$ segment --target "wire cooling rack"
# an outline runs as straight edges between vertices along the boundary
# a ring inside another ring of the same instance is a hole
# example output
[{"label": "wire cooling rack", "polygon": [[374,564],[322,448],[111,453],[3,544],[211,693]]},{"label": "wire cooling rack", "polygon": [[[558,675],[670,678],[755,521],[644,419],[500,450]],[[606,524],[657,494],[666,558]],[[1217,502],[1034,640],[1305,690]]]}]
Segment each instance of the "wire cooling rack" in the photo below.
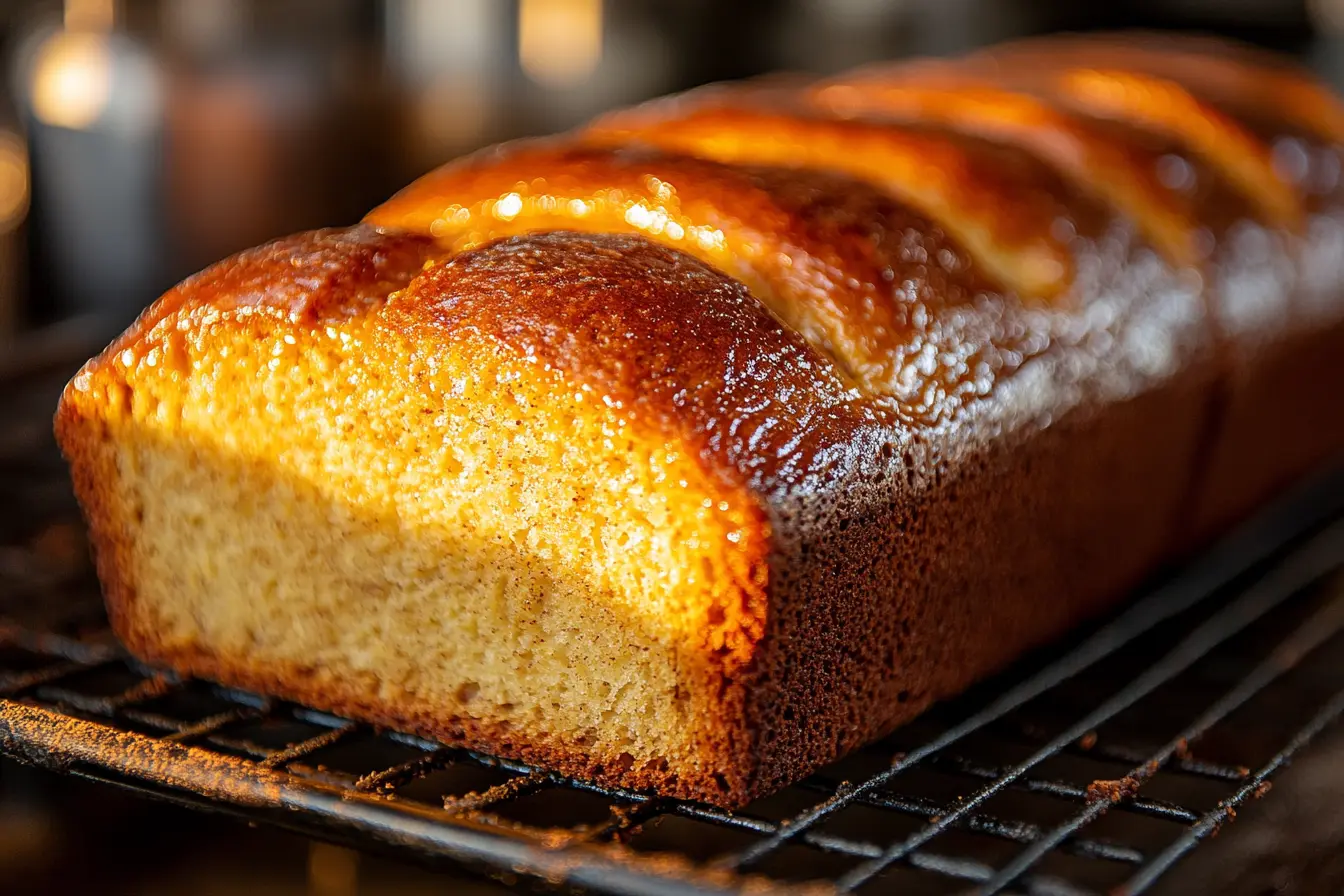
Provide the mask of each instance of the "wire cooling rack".
[{"label": "wire cooling rack", "polygon": [[14,391],[0,426],[0,753],[21,761],[361,847],[610,893],[706,893],[805,888],[844,892],[1141,893],[1270,789],[1273,774],[1344,713],[1344,591],[1335,575],[1344,562],[1344,475],[1326,477],[1267,511],[1185,569],[1167,576],[1119,614],[906,726],[890,737],[739,813],[592,785],[523,764],[372,728],[318,711],[149,669],[125,656],[107,631],[73,501],[47,430],[57,381],[41,380]]}]

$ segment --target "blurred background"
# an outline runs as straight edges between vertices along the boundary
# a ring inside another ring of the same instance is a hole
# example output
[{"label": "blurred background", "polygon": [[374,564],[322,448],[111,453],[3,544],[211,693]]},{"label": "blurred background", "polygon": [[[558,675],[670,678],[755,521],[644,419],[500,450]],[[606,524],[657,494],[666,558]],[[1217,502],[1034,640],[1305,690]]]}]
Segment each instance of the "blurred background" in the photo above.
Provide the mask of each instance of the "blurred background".
[{"label": "blurred background", "polygon": [[0,353],[25,347],[15,334],[71,318],[119,327],[168,285],[220,257],[285,232],[350,222],[418,174],[457,154],[500,139],[566,128],[610,107],[711,81],[782,69],[827,72],[862,62],[919,53],[946,53],[1029,33],[1133,26],[1219,32],[1300,56],[1337,81],[1344,81],[1344,0],[1136,0],[1093,4],[1064,0],[686,0],[69,0],[3,0],[0,4]]},{"label": "blurred background", "polygon": [[[825,73],[870,60],[958,51],[1002,39],[1048,31],[1135,27],[1221,33],[1297,56],[1338,85],[1344,85],[1344,0],[888,0],[678,0],[0,0],[0,404],[7,400],[3,374],[60,345],[87,344],[120,328],[168,285],[222,256],[286,232],[350,222],[418,174],[456,155],[497,140],[567,128],[608,108],[708,82],[783,69]],[[158,806],[99,788],[0,763],[0,891],[9,892],[334,894],[493,891],[496,885],[471,884],[266,831]]]}]

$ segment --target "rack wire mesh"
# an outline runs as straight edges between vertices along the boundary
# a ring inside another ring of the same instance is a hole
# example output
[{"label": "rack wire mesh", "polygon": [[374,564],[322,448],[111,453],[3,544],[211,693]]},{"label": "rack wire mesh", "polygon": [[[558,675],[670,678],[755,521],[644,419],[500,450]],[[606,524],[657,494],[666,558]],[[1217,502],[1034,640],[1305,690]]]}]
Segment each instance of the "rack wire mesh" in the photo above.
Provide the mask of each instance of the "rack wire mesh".
[{"label": "rack wire mesh", "polygon": [[146,668],[122,652],[106,628],[75,507],[47,428],[58,377],[26,382],[0,414],[0,751],[14,759],[355,845],[613,893],[710,893],[818,885],[839,892],[1141,893],[1269,789],[1273,774],[1344,714],[1344,590],[1336,576],[1344,561],[1344,475],[1325,477],[1261,515],[1184,569],[1169,575],[1118,614],[954,701],[938,706],[887,739],[739,812],[597,786],[507,760],[370,727],[307,708]]}]

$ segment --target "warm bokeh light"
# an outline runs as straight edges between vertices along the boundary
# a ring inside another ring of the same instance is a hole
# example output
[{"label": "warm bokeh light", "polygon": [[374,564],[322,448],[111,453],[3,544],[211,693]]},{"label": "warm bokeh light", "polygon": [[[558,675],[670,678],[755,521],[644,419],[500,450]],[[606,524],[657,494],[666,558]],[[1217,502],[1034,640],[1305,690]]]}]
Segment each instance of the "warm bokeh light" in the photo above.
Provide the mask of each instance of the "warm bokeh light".
[{"label": "warm bokeh light", "polygon": [[20,223],[26,215],[29,197],[29,170],[27,154],[23,140],[13,132],[0,131],[0,233],[8,232]]},{"label": "warm bokeh light", "polygon": [[524,72],[535,81],[548,87],[559,88],[571,87],[582,83],[594,73],[601,58],[603,33],[602,0],[520,0],[518,37],[519,61]]},{"label": "warm bokeh light", "polygon": [[66,29],[77,31],[109,31],[115,22],[116,0],[65,0],[64,9],[64,22]]},{"label": "warm bokeh light", "polygon": [[96,33],[78,32],[62,32],[54,35],[39,49],[34,65],[32,79],[32,109],[39,121],[52,126],[83,130],[94,123],[106,108],[110,95],[113,59],[105,37]]},{"label": "warm bokeh light", "polygon": [[467,75],[439,77],[423,87],[415,98],[414,109],[418,137],[433,147],[457,147],[471,144],[486,128],[490,115],[489,92],[476,79]]}]

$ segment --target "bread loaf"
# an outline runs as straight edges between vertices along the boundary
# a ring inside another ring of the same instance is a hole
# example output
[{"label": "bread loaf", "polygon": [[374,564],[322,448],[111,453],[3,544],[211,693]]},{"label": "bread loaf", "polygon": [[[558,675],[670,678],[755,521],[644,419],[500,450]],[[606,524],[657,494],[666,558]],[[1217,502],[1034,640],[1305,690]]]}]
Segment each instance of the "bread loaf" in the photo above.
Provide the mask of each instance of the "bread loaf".
[{"label": "bread loaf", "polygon": [[113,625],[129,649],[151,663],[618,785],[733,806],[769,792],[874,738],[1114,603],[1142,579],[1343,449],[1344,319],[1344,207],[1339,179],[1344,107],[1303,73],[1247,50],[1130,36],[1029,42],[946,61],[884,65],[817,82],[778,80],[708,88],[609,115],[569,135],[496,147],[429,173],[351,228],[302,234],[235,256],[178,285],[70,382],[55,423],[90,528]]}]

